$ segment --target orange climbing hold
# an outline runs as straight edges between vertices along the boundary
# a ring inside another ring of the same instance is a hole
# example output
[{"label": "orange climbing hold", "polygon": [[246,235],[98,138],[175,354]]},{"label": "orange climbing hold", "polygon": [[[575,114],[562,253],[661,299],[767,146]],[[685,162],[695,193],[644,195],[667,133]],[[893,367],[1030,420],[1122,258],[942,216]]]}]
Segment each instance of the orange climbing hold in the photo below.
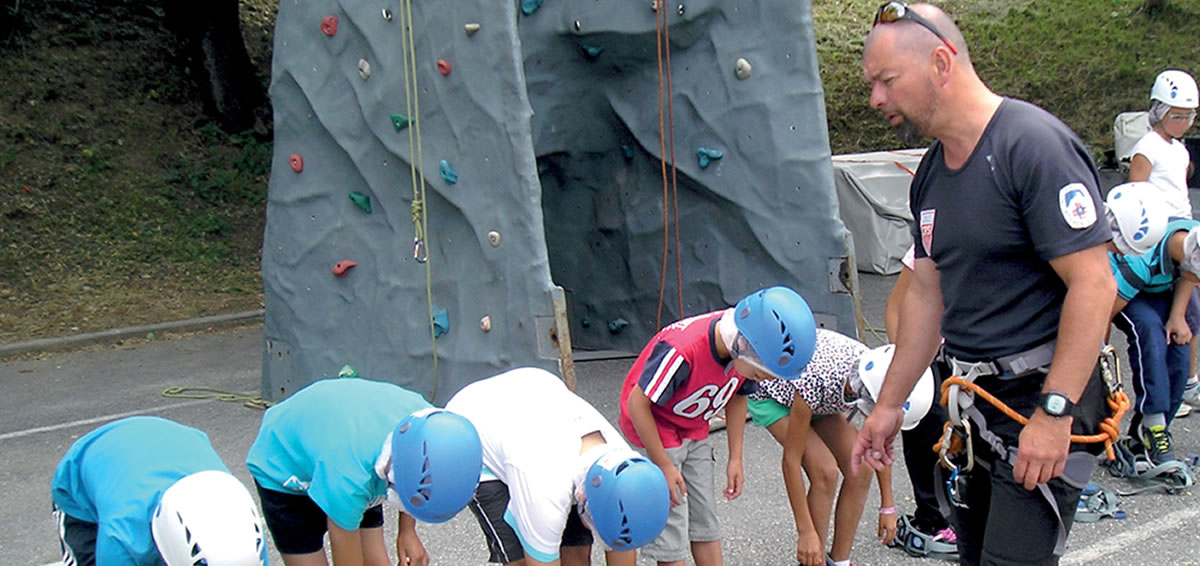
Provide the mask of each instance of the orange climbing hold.
[{"label": "orange climbing hold", "polygon": [[437,67],[440,74],[447,76],[451,74],[452,70],[452,65],[447,60],[443,59],[439,59],[437,62]]},{"label": "orange climbing hold", "polygon": [[293,171],[299,173],[303,171],[303,159],[300,155],[296,154],[291,154],[289,157],[289,164]]},{"label": "orange climbing hold", "polygon": [[332,14],[322,19],[320,26],[323,33],[328,36],[331,37],[335,36],[338,28],[338,18]]},{"label": "orange climbing hold", "polygon": [[333,274],[339,277],[343,277],[347,274],[349,270],[357,265],[357,263],[351,260],[344,260],[335,264],[332,270]]}]

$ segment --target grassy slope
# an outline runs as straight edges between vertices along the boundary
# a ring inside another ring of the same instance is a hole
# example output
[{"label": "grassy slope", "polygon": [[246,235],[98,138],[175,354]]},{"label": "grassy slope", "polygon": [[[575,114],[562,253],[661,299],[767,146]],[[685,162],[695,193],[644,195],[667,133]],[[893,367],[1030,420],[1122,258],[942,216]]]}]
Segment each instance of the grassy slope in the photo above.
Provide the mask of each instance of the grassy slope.
[{"label": "grassy slope", "polygon": [[[160,0],[44,0],[21,3],[21,25],[6,45],[0,43],[0,277],[0,342],[254,308],[261,304],[259,261],[270,144],[251,135],[227,135],[206,124],[171,56],[172,39],[161,28]],[[950,0],[942,4],[960,21],[980,75],[998,92],[1034,101],[1059,115],[1100,154],[1112,145],[1111,121],[1119,111],[1143,109],[1153,76],[1167,65],[1200,72],[1200,52],[1193,48],[1200,33],[1200,2],[1172,0],[1166,13],[1151,15],[1140,12],[1141,0],[1009,0]],[[814,10],[832,148],[835,153],[891,148],[897,143],[878,114],[869,109],[860,64],[862,40],[880,0],[814,0]],[[265,81],[268,70],[272,19],[277,0],[243,0],[244,36]]]}]

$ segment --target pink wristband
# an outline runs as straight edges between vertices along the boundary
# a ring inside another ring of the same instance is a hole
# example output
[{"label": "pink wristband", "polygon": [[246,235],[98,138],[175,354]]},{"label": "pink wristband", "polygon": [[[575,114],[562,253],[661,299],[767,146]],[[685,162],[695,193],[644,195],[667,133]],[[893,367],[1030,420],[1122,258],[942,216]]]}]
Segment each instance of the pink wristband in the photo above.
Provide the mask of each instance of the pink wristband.
[{"label": "pink wristband", "polygon": [[896,513],[896,510],[894,506],[890,507],[881,507],[878,512],[882,515],[892,515]]}]

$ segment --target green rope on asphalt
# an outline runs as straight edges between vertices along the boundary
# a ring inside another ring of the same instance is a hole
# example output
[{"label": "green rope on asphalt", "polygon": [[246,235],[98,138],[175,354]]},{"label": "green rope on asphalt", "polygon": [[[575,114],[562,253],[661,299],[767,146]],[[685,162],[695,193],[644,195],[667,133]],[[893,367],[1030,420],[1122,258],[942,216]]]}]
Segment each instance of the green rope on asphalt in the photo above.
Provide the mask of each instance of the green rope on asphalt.
[{"label": "green rope on asphalt", "polygon": [[163,391],[162,396],[166,398],[195,399],[213,399],[224,402],[242,402],[245,407],[264,410],[272,406],[272,402],[262,399],[260,395],[242,393],[207,387],[188,387],[176,386],[170,387]]}]

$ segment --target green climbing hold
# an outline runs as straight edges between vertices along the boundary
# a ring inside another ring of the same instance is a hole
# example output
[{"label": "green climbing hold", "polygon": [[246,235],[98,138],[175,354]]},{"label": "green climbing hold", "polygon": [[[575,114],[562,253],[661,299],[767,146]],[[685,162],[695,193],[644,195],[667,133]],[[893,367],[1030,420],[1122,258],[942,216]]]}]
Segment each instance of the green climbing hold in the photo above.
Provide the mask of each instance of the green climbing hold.
[{"label": "green climbing hold", "polygon": [[604,47],[600,46],[596,46],[588,44],[580,44],[580,46],[588,58],[593,59],[597,58],[604,51]]},{"label": "green climbing hold", "polygon": [[616,334],[622,331],[626,327],[630,324],[627,320],[619,317],[611,321],[607,325],[608,329],[611,334]]},{"label": "green climbing hold", "polygon": [[352,366],[348,365],[344,365],[339,371],[337,375],[340,378],[355,377],[359,377],[358,373]]},{"label": "green climbing hold", "polygon": [[402,114],[391,114],[390,117],[392,124],[397,132],[402,131],[408,127],[411,123],[410,119],[406,116]]},{"label": "green climbing hold", "polygon": [[434,328],[434,337],[437,338],[450,331],[450,322],[448,309],[434,306],[433,311],[433,316],[432,320]]},{"label": "green climbing hold", "polygon": [[723,152],[719,150],[700,147],[696,150],[700,167],[705,168],[709,165],[711,161],[723,158]]},{"label": "green climbing hold", "polygon": [[360,208],[368,214],[372,212],[372,209],[370,201],[370,197],[360,192],[355,191],[349,193],[349,198]]},{"label": "green climbing hold", "polygon": [[633,146],[629,144],[622,144],[621,148],[623,153],[624,159],[628,161],[633,159],[635,152]]}]

